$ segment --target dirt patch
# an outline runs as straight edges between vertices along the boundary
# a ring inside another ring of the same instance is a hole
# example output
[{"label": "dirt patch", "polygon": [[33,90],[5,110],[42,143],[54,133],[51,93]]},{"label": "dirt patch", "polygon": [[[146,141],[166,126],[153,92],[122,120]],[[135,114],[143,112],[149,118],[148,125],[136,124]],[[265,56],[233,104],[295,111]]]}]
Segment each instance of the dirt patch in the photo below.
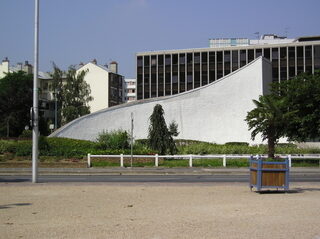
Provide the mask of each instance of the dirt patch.
[{"label": "dirt patch", "polygon": [[4,238],[167,238],[313,238],[320,238],[320,183],[308,183],[292,184],[290,193],[268,193],[260,194],[250,191],[246,184],[241,183],[171,184],[143,184],[79,183],[39,184],[33,185],[28,183],[18,184],[0,184],[0,235]]}]

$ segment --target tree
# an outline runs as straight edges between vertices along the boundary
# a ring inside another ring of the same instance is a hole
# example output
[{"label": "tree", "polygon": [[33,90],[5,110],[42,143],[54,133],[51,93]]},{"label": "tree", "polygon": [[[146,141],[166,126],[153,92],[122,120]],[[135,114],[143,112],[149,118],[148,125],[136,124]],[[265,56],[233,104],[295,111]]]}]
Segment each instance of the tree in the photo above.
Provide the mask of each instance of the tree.
[{"label": "tree", "polygon": [[150,119],[149,133],[148,136],[149,145],[152,149],[156,150],[161,154],[165,154],[168,152],[172,154],[176,153],[176,147],[171,134],[168,129],[164,118],[164,111],[161,105],[157,104],[154,108],[152,114],[149,119]]},{"label": "tree", "polygon": [[285,136],[285,127],[289,119],[292,114],[291,112],[282,112],[284,100],[276,95],[272,95],[260,96],[259,101],[253,100],[256,107],[247,114],[246,120],[250,130],[254,130],[250,133],[253,141],[257,135],[261,132],[262,139],[268,141],[268,158],[274,158],[275,149],[275,145],[280,137]]},{"label": "tree", "polygon": [[178,123],[177,125],[176,121],[172,121],[169,125],[169,131],[171,135],[171,136],[176,137],[179,135],[178,128]]},{"label": "tree", "polygon": [[64,73],[54,62],[53,64],[53,71],[51,74],[52,79],[53,81],[52,88],[54,95],[55,99],[53,99],[57,101],[57,109],[54,110],[57,110],[57,127],[60,127],[61,125],[61,119],[62,99],[62,91],[63,83]]},{"label": "tree", "polygon": [[288,120],[285,126],[286,134],[289,140],[296,141],[317,140],[320,136],[320,71],[316,71],[314,75],[303,73],[288,81],[283,81],[273,85],[273,95],[279,95],[284,102],[282,111],[286,112],[292,112],[291,116]]},{"label": "tree", "polygon": [[0,81],[0,116],[1,114],[0,123],[0,135],[5,136],[16,137],[20,135],[24,129],[26,125],[29,125],[30,116],[29,114],[31,105],[32,107],[33,97],[32,89],[33,87],[33,77],[31,74],[27,74],[21,71],[17,72],[9,73],[4,77]]},{"label": "tree", "polygon": [[79,117],[90,113],[90,108],[87,103],[94,99],[90,96],[91,92],[90,87],[84,80],[85,74],[86,76],[86,71],[82,71],[79,73],[77,73],[75,68],[71,66],[66,73],[66,79],[64,83],[61,88],[61,94],[62,120],[64,124],[65,124]]}]

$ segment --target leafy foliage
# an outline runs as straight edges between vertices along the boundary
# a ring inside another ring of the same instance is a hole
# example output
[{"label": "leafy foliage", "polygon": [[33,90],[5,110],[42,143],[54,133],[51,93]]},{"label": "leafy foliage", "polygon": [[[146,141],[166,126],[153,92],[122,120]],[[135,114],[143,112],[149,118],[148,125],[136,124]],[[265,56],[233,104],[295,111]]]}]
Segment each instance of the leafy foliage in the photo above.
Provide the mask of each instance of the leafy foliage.
[{"label": "leafy foliage", "polygon": [[128,149],[129,147],[129,137],[127,132],[122,130],[118,130],[116,131],[110,131],[112,132],[104,131],[98,135],[97,141],[99,144],[99,146],[97,146],[101,149]]},{"label": "leafy foliage", "polygon": [[67,123],[79,117],[90,113],[90,108],[87,103],[94,99],[90,96],[91,92],[90,87],[84,80],[85,74],[86,76],[86,71],[82,71],[77,74],[76,69],[71,66],[66,74],[66,82],[62,86],[62,109],[63,123]]},{"label": "leafy foliage", "polygon": [[178,124],[174,121],[172,121],[169,125],[169,134],[170,132],[171,136],[176,137],[179,135],[178,128]]},{"label": "leafy foliage", "polygon": [[289,119],[292,114],[291,112],[282,112],[283,100],[279,98],[275,95],[267,95],[265,96],[260,96],[259,101],[253,100],[256,107],[247,114],[246,120],[250,130],[252,130],[251,134],[253,141],[260,132],[263,140],[268,139],[268,157],[274,158],[275,149],[275,145],[280,137],[285,136],[285,126]]},{"label": "leafy foliage", "polygon": [[286,136],[291,140],[302,141],[316,139],[320,137],[320,71],[316,71],[314,75],[310,74],[304,73],[288,81],[283,81],[273,85],[273,95],[279,95],[284,102],[282,111],[286,112],[291,111],[292,113],[290,118],[285,124]]},{"label": "leafy foliage", "polygon": [[16,137],[20,135],[26,125],[29,125],[29,112],[32,105],[32,101],[33,95],[32,90],[33,82],[33,78],[31,74],[27,74],[21,71],[20,72],[8,73],[4,78],[0,79],[0,136],[7,136],[7,131],[10,137]]},{"label": "leafy foliage", "polygon": [[150,117],[150,122],[148,138],[150,148],[156,150],[161,154],[165,154],[167,153],[174,154],[177,150],[171,134],[168,129],[164,118],[164,113],[163,109],[161,105],[157,104],[154,108],[152,115]]},{"label": "leafy foliage", "polygon": [[53,88],[56,98],[57,96],[58,125],[60,126],[69,122],[79,117],[90,113],[90,108],[87,104],[94,99],[93,98],[90,94],[91,94],[90,86],[85,82],[84,78],[87,72],[82,70],[78,74],[74,66],[70,66],[67,72],[61,70],[53,63],[53,72],[51,75],[53,79]]}]

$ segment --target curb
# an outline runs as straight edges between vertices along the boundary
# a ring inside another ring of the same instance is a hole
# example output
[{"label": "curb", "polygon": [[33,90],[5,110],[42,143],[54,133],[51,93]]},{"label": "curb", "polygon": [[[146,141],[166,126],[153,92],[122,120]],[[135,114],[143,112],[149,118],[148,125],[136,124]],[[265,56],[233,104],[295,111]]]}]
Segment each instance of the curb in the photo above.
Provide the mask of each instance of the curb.
[{"label": "curb", "polygon": [[[249,175],[249,171],[248,168],[213,168],[215,169],[207,168],[39,168],[39,174],[46,175]],[[31,168],[0,168],[0,175],[31,175],[32,173]],[[295,175],[312,175],[320,175],[320,168],[293,168],[290,170],[290,174]]]}]

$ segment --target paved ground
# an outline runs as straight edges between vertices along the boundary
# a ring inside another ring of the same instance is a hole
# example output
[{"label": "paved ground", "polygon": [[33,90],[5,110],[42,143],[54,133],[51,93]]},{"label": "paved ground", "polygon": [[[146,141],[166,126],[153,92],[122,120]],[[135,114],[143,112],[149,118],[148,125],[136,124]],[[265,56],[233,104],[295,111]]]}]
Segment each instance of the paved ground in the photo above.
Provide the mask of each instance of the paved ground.
[{"label": "paved ground", "polygon": [[0,183],[0,238],[168,238],[309,238],[313,239],[320,238],[320,183],[292,183],[290,193],[268,193],[260,194],[250,191],[246,183],[200,183],[196,184],[132,183],[47,183],[33,185],[29,183]]},{"label": "paved ground", "polygon": [[[39,174],[45,175],[46,174],[52,175],[55,174],[78,174],[91,175],[95,174],[104,175],[166,175],[173,174],[184,175],[182,174],[191,175],[198,175],[221,174],[225,175],[228,174],[239,174],[248,175],[250,170],[246,167],[240,168],[225,168],[221,167],[217,168],[205,168],[197,167],[189,168],[183,167],[179,168],[151,167],[137,167],[131,168],[113,167],[97,168],[39,168]],[[27,168],[0,168],[0,175],[26,175],[31,174],[31,167]],[[320,175],[320,167],[291,167],[290,170],[290,174],[315,174]]]},{"label": "paved ground", "polygon": [[[118,182],[126,182],[147,183],[151,182],[174,183],[198,183],[221,182],[249,182],[249,174],[239,174],[233,173],[231,174],[211,174],[207,175],[199,174],[193,175],[181,174],[183,175],[175,174],[161,175],[157,174],[151,175],[150,174],[146,175],[137,174],[133,175],[117,175],[101,174],[103,175],[95,174],[90,175],[78,174],[67,174],[39,175],[37,182],[42,183],[75,182],[82,182],[86,183],[99,182],[109,182],[113,183]],[[303,174],[290,174],[290,182],[320,182],[320,173],[316,174],[310,173]],[[32,182],[32,175],[0,175],[0,182]]]}]

